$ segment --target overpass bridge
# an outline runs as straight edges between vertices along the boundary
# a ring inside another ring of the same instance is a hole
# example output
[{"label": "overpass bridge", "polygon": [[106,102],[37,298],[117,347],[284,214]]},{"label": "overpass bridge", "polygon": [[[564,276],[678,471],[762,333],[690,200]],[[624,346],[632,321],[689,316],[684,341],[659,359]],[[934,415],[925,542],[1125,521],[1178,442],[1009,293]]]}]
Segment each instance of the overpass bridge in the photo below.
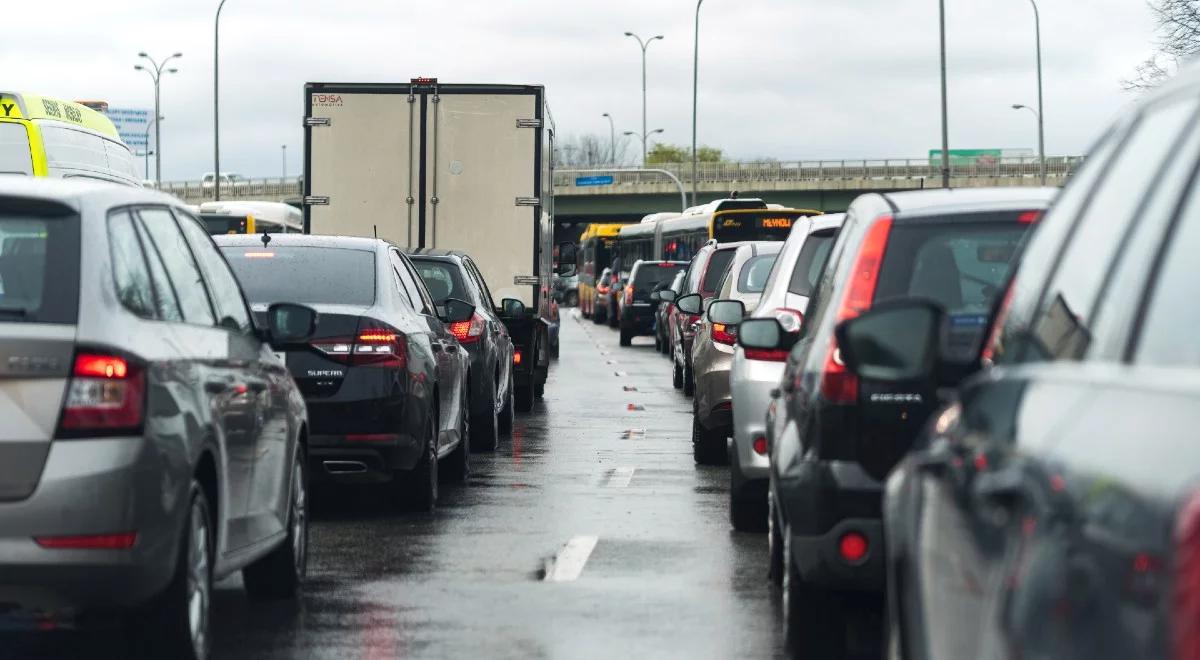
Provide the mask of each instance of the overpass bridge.
[{"label": "overpass bridge", "polygon": [[[940,162],[924,159],[872,159],[766,162],[736,162],[700,163],[697,178],[699,203],[725,197],[735,190],[745,197],[758,197],[790,207],[811,208],[829,212],[843,211],[858,194],[875,191],[897,191],[941,187]],[[554,183],[556,218],[559,229],[594,221],[636,221],[649,212],[676,210],[680,204],[679,187],[665,175],[613,168],[610,185],[577,185],[575,174],[556,172]],[[951,166],[951,187],[1036,186],[1040,183],[1038,161],[1032,157],[1013,157]],[[221,185],[222,200],[269,200],[300,204],[303,190],[300,178],[266,178]],[[213,190],[197,181],[163,183],[162,189],[193,205],[213,199]],[[1047,157],[1047,185],[1061,185],[1082,161],[1080,156]],[[691,163],[656,164],[655,166],[672,172],[690,188]]]}]

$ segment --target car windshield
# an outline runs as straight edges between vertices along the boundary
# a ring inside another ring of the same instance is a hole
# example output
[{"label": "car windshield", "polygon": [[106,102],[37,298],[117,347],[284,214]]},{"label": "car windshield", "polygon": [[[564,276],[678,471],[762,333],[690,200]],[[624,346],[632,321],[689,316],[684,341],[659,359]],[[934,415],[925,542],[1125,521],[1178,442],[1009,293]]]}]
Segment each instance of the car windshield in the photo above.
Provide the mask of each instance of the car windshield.
[{"label": "car windshield", "polygon": [[431,297],[435,302],[440,303],[449,297],[471,302],[473,297],[468,294],[458,269],[454,264],[445,261],[425,260],[413,258],[413,264],[425,283]]},{"label": "car windshield", "polygon": [[739,274],[737,285],[737,291],[744,293],[761,293],[764,289],[772,268],[780,253],[776,252],[771,254],[759,255],[751,258],[744,263]]},{"label": "car windshield", "polygon": [[271,303],[283,301],[312,304],[340,304],[368,306],[374,304],[376,275],[374,252],[360,249],[302,246],[223,246],[222,250],[237,276],[250,303]]}]

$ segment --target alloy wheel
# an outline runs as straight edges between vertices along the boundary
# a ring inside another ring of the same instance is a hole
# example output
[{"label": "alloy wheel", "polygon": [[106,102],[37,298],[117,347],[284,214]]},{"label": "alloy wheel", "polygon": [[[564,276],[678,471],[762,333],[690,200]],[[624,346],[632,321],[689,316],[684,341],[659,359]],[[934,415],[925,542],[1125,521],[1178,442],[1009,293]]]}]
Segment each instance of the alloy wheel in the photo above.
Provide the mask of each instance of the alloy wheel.
[{"label": "alloy wheel", "polygon": [[188,554],[187,593],[188,621],[190,635],[194,652],[196,657],[207,657],[209,616],[211,597],[211,572],[209,548],[209,518],[201,502],[194,501],[191,508],[189,524],[190,528]]}]

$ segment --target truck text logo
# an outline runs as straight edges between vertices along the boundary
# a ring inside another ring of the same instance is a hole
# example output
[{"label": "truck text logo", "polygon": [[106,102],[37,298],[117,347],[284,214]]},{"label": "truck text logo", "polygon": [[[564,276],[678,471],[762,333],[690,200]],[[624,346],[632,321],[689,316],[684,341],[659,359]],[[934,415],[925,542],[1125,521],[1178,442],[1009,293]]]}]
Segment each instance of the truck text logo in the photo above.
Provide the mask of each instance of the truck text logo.
[{"label": "truck text logo", "polygon": [[312,94],[312,105],[320,107],[341,107],[343,104],[342,96],[338,94]]}]

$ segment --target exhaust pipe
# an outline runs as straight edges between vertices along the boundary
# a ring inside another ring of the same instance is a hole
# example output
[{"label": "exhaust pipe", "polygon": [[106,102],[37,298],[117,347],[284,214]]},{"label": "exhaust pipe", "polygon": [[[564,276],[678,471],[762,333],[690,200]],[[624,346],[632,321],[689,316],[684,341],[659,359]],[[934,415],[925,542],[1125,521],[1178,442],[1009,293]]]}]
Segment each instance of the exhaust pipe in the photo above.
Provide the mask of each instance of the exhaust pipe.
[{"label": "exhaust pipe", "polygon": [[365,463],[358,461],[324,461],[323,465],[330,474],[340,475],[347,474],[358,474],[367,472],[368,469]]}]

